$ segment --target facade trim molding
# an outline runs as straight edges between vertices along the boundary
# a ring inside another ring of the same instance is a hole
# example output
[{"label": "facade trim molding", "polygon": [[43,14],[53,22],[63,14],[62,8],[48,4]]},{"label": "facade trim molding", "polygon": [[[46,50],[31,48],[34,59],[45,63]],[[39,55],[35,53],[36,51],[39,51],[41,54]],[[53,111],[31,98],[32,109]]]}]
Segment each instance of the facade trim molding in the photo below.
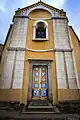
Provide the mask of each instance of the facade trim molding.
[{"label": "facade trim molding", "polygon": [[54,59],[48,59],[36,58],[29,58],[25,60],[32,61],[54,61]]},{"label": "facade trim molding", "polygon": [[32,49],[27,48],[28,51],[37,52],[46,52],[53,51],[53,49],[42,50],[38,50]]},{"label": "facade trim molding", "polygon": [[6,49],[9,51],[26,51],[39,52],[46,52],[50,51],[61,52],[72,52],[73,50],[73,48],[67,49],[55,49],[57,48],[53,49],[48,49],[42,50],[38,50],[27,48],[23,48],[19,47],[15,48],[14,47],[10,47]]},{"label": "facade trim molding", "polygon": [[16,47],[8,47],[7,50],[10,51],[26,51],[26,48]]},{"label": "facade trim molding", "polygon": [[48,26],[48,23],[46,21],[42,20],[42,17],[41,19],[35,22],[34,25],[35,27],[38,22],[42,22],[45,23],[46,26]]},{"label": "facade trim molding", "polygon": [[48,18],[33,18],[26,15],[14,15],[13,20],[14,23],[14,19],[17,18],[27,18],[31,20],[42,20],[40,19],[45,20],[59,19],[67,19],[68,22],[68,18],[64,16],[55,16]]},{"label": "facade trim molding", "polygon": [[55,47],[54,51],[57,52],[72,52],[73,51],[72,47],[71,49],[56,49]]},{"label": "facade trim molding", "polygon": [[27,48],[23,48],[17,47],[19,48],[10,47],[8,48],[7,49],[7,50],[12,51],[26,51],[39,52],[44,52],[53,51],[55,49],[50,49],[42,50],[38,50]]},{"label": "facade trim molding", "polygon": [[17,18],[28,18],[28,16],[18,15],[14,15],[13,18],[12,22],[14,22],[14,19]]},{"label": "facade trim molding", "polygon": [[53,17],[50,19],[66,19],[67,21],[68,22],[69,22],[68,18],[64,16],[65,17],[62,16],[60,17]]},{"label": "facade trim molding", "polygon": [[54,12],[53,14],[52,10],[49,10],[51,9],[44,7],[46,6],[40,5],[38,6],[36,6],[28,10],[27,15],[29,15],[31,11],[32,13],[33,10],[40,9],[45,10],[49,12],[52,16],[54,16]]}]

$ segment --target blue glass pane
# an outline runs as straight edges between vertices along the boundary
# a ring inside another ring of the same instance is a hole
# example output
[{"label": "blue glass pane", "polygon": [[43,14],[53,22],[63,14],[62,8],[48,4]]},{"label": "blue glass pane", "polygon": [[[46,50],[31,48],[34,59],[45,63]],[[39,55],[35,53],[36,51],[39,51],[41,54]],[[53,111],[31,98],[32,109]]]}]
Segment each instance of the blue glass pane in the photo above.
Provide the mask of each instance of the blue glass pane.
[{"label": "blue glass pane", "polygon": [[38,67],[36,67],[35,70],[38,70]]},{"label": "blue glass pane", "polygon": [[38,96],[39,91],[38,90],[34,90],[34,96]]},{"label": "blue glass pane", "polygon": [[43,71],[42,76],[46,76],[46,73],[44,72]]},{"label": "blue glass pane", "polygon": [[38,35],[40,35],[40,31],[38,31]]},{"label": "blue glass pane", "polygon": [[46,84],[42,84],[42,88],[46,88]]},{"label": "blue glass pane", "polygon": [[38,72],[36,72],[35,71],[34,76],[38,76]]},{"label": "blue glass pane", "polygon": [[42,90],[42,96],[46,96],[46,90]]},{"label": "blue glass pane", "polygon": [[37,88],[38,88],[38,84],[34,84],[34,87]]},{"label": "blue glass pane", "polygon": [[45,66],[43,69],[42,67],[42,70],[46,70]]}]

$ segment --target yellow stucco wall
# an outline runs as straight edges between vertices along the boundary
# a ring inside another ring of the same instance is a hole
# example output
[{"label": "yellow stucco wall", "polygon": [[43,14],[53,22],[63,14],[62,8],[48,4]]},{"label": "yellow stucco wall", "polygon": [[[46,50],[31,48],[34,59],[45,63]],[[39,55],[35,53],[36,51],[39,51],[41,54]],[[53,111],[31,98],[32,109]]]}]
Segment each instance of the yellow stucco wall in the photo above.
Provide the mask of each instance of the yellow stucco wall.
[{"label": "yellow stucco wall", "polygon": [[72,100],[80,100],[80,93],[79,95],[80,91],[77,89],[58,89],[58,101]]},{"label": "yellow stucco wall", "polygon": [[[36,21],[37,20],[32,20],[28,19],[28,27],[27,36],[26,47],[34,49],[48,49],[52,48],[53,50],[53,45],[54,45],[53,41],[53,37],[52,30],[53,32],[52,24],[52,20],[45,20],[48,24],[48,29],[49,33],[48,31],[49,40],[44,42],[43,40],[43,42],[39,42],[38,40],[38,42],[34,41],[32,41],[33,37],[33,26]],[[43,18],[45,15],[46,18],[50,18],[51,16],[52,15],[48,12],[43,10],[35,10],[29,14],[29,17],[36,18]]]},{"label": "yellow stucco wall", "polygon": [[69,30],[71,38],[72,43],[73,51],[74,54],[76,67],[78,75],[78,79],[80,80],[80,43],[78,39],[71,28],[69,26]]},{"label": "yellow stucco wall", "polygon": [[[56,95],[57,90],[56,81],[56,76],[55,61],[55,56],[53,51],[44,52],[40,52],[26,51],[25,56],[25,62],[24,73],[23,84],[22,101],[26,103],[28,92],[28,88],[29,76],[26,75],[29,75],[29,70],[28,70],[30,65],[28,61],[29,59],[44,60],[52,60],[51,65],[51,71],[53,80],[52,81],[52,91],[54,102],[55,104],[57,100],[57,93]],[[26,48],[38,50],[43,50],[52,49],[54,48],[54,44],[53,33],[52,20],[45,20],[48,24],[48,32],[49,30],[48,35],[49,37],[47,41],[33,41],[33,26],[36,21],[37,20],[34,20],[28,19],[28,27],[26,42]],[[48,11],[42,10],[36,10],[32,11],[29,15],[29,17],[34,18],[50,18],[51,16],[51,15]]]},{"label": "yellow stucco wall", "polygon": [[20,101],[21,100],[20,96],[21,98],[21,89],[0,89],[0,100],[13,101]]}]

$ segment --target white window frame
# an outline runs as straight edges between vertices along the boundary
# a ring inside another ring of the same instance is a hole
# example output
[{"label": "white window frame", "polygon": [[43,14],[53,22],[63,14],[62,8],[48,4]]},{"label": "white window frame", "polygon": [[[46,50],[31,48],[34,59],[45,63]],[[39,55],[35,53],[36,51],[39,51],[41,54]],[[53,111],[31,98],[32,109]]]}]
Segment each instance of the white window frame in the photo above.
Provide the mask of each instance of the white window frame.
[{"label": "white window frame", "polygon": [[[33,28],[33,40],[48,40],[48,23],[46,21],[42,20],[38,20],[34,23]],[[36,29],[38,21],[39,22],[43,22],[45,24],[46,32],[46,38],[36,38]]]}]

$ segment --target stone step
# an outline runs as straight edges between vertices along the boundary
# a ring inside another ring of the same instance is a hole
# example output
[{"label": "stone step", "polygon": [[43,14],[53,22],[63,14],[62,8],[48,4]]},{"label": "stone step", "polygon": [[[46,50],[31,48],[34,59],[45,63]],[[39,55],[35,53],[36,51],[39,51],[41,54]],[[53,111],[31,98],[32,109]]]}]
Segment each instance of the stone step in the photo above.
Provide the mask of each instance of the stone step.
[{"label": "stone step", "polygon": [[27,112],[31,111],[34,112],[36,111],[41,112],[51,112],[60,113],[59,109],[53,106],[52,107],[44,106],[36,106],[34,107],[26,108],[24,112],[26,111]]},{"label": "stone step", "polygon": [[50,100],[33,100],[28,104],[29,105],[25,107],[23,111],[24,112],[55,112],[59,113],[60,112],[57,107],[52,105],[49,101]]},{"label": "stone step", "polygon": [[55,111],[52,107],[51,109],[49,108],[45,109],[47,108],[30,108],[25,110],[27,111],[25,112],[55,112]]},{"label": "stone step", "polygon": [[29,106],[52,106],[52,104],[48,101],[50,100],[32,100],[29,104]]}]

